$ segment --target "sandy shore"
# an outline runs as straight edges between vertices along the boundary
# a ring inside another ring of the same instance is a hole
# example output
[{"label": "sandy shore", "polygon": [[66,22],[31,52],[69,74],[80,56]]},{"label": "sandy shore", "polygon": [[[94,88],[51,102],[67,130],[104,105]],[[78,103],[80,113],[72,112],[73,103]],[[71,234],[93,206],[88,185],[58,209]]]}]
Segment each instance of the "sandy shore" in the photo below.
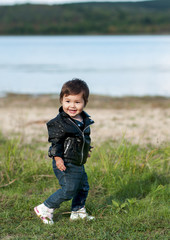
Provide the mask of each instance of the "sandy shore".
[{"label": "sandy shore", "polygon": [[[133,107],[123,107],[125,104],[118,108],[112,105],[109,105],[110,107],[101,108],[93,106],[85,109],[91,116],[95,123],[92,127],[92,139],[95,144],[100,143],[108,139],[119,140],[123,137],[133,143],[146,144],[150,143],[154,145],[159,145],[166,142],[166,143],[170,142],[170,109],[166,102],[166,107],[159,106],[152,107],[148,101],[148,104],[142,104],[138,107],[133,104]],[[50,119],[55,117],[58,111],[58,107],[51,106],[51,107],[41,105],[41,107],[35,103],[28,107],[28,101],[21,101],[14,105],[15,100],[10,103],[5,98],[0,100],[0,130],[5,136],[10,137],[18,136],[22,138],[23,141],[29,143],[33,141],[46,143],[48,138],[47,134],[46,123]]]}]

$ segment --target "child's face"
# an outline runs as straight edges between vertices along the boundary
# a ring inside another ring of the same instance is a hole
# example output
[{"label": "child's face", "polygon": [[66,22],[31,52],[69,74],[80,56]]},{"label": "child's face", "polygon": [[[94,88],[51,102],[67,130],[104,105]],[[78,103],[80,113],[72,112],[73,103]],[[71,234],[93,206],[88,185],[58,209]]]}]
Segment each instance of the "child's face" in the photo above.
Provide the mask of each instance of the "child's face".
[{"label": "child's face", "polygon": [[83,95],[84,94],[80,93],[77,95],[64,95],[62,100],[62,104],[64,112],[66,112],[70,117],[74,118],[76,117],[82,112],[85,105],[84,98],[83,100]]}]

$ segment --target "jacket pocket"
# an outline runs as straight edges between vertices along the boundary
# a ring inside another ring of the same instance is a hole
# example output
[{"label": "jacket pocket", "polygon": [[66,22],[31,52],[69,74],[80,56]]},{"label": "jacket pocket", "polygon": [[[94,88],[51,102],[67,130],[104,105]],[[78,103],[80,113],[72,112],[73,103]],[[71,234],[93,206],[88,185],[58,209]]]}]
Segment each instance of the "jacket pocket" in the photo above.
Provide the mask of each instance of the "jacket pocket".
[{"label": "jacket pocket", "polygon": [[65,155],[68,151],[69,147],[71,143],[71,139],[68,139],[64,152]]}]

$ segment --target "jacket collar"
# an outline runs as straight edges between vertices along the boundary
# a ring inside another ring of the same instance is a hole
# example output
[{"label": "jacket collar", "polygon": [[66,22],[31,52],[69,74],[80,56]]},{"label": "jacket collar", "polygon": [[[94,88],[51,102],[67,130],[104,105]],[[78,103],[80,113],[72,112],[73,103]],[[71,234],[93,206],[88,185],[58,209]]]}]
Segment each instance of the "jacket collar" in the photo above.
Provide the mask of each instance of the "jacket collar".
[{"label": "jacket collar", "polygon": [[[59,113],[63,115],[62,116],[67,117],[71,118],[70,117],[67,113],[64,112],[62,105],[59,109]],[[81,114],[82,114],[83,119],[88,118],[91,116],[89,115],[84,111],[83,110]]]},{"label": "jacket collar", "polygon": [[[85,125],[89,125],[94,123],[94,122],[91,118],[90,120],[90,115],[89,115],[84,111],[82,111],[82,114],[81,112]],[[72,119],[71,118],[68,114],[64,112],[62,105],[59,109],[59,113],[64,117],[68,118]]]}]

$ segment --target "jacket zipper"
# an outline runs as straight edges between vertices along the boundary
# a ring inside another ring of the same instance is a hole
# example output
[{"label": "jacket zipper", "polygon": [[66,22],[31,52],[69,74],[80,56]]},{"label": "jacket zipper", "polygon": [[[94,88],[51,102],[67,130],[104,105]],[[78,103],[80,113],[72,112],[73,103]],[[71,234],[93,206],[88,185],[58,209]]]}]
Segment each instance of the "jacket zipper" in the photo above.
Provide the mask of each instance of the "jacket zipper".
[{"label": "jacket zipper", "polygon": [[64,153],[65,155],[70,145],[71,141],[69,138],[67,145],[66,144],[66,149],[65,149]]},{"label": "jacket zipper", "polygon": [[76,127],[82,135],[83,139],[83,143],[81,151],[81,160],[80,164],[82,164],[83,160],[83,155],[84,157],[83,152],[84,147],[85,143],[85,139],[84,134],[85,128],[86,130],[89,126],[89,125],[85,127],[83,131],[81,131],[79,127],[69,118],[69,119]]}]

